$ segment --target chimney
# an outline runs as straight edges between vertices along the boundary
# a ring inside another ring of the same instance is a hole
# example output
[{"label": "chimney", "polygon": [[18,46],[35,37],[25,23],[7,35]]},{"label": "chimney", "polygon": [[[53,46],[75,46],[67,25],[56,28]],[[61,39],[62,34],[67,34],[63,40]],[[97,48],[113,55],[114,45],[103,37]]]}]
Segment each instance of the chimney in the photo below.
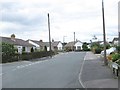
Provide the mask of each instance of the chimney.
[{"label": "chimney", "polygon": [[11,36],[11,40],[15,41],[15,34],[12,34]]},{"label": "chimney", "polygon": [[40,40],[40,42],[43,42],[43,40]]}]

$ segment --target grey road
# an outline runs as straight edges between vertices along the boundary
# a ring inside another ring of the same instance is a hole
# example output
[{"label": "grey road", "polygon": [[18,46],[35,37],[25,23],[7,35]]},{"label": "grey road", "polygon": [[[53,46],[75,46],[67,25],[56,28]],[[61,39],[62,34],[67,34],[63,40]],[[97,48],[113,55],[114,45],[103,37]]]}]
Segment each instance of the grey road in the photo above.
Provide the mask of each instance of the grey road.
[{"label": "grey road", "polygon": [[82,86],[79,79],[79,76],[82,64],[84,60],[85,54],[85,52],[72,52],[68,53],[60,54],[50,59],[44,60],[42,61],[20,62],[9,64],[4,64],[2,67],[3,70],[2,75],[2,87],[5,88],[82,88]]}]

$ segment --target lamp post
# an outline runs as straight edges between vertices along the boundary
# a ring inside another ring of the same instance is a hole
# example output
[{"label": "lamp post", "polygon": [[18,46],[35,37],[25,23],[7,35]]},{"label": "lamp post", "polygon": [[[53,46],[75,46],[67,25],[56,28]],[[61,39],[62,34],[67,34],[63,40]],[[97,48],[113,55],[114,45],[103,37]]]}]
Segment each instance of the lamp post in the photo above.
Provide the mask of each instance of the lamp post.
[{"label": "lamp post", "polygon": [[51,53],[51,40],[50,27],[50,23],[49,12],[48,15],[48,24],[49,36],[49,48],[50,46],[49,50]]},{"label": "lamp post", "polygon": [[104,46],[104,64],[107,65],[108,64],[106,56],[106,37],[105,28],[105,24],[104,11],[104,4],[103,0],[102,1],[102,10],[103,22],[103,34]]}]

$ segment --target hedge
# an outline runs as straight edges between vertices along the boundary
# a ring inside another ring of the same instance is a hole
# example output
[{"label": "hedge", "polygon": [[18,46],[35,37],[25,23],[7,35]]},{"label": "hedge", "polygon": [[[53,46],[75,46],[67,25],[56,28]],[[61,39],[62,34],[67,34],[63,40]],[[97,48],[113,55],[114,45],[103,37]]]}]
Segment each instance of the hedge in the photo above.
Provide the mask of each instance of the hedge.
[{"label": "hedge", "polygon": [[11,55],[2,55],[2,63],[11,62],[22,60],[29,60],[38,58],[47,57],[55,54],[54,53],[53,51],[49,52],[51,51],[40,51],[42,52],[38,52],[26,53],[20,54],[16,54],[9,56]]}]

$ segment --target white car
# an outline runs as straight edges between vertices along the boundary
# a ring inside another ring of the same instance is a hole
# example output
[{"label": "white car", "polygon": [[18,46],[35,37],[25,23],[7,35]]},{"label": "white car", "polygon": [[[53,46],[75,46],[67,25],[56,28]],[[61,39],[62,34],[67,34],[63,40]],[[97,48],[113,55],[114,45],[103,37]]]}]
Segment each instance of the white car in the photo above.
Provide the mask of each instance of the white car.
[{"label": "white car", "polygon": [[[106,55],[112,54],[111,53],[116,51],[116,48],[114,47],[109,48],[111,49],[106,49]],[[104,55],[104,51],[105,50],[101,51],[101,55],[103,56]]]}]

